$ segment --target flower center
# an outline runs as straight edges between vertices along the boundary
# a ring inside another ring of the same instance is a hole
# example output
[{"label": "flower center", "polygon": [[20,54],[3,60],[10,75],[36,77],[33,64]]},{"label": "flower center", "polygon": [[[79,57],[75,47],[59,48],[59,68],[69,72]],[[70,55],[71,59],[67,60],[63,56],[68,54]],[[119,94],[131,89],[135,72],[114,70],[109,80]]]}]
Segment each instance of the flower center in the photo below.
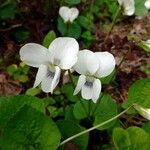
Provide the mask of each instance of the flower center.
[{"label": "flower center", "polygon": [[93,82],[89,81],[86,81],[85,84],[85,86],[90,87],[94,86],[93,85]]}]

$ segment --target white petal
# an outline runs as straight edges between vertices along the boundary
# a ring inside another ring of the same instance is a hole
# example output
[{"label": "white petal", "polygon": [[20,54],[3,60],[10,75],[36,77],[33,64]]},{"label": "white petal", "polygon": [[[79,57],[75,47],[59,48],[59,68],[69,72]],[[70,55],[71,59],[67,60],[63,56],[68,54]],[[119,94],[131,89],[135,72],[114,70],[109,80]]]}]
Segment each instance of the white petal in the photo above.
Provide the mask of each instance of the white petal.
[{"label": "white petal", "polygon": [[139,113],[140,115],[149,120],[150,120],[150,108],[143,108],[142,106],[135,104],[134,107]]},{"label": "white petal", "polygon": [[76,88],[75,88],[74,92],[73,96],[74,95],[78,94],[81,89],[85,83],[86,81],[86,76],[82,75],[80,75],[78,81]]},{"label": "white petal", "polygon": [[98,59],[99,61],[99,68],[96,73],[95,76],[98,77],[104,77],[109,75],[114,70],[116,62],[114,57],[111,53],[107,52],[96,52],[95,55]]},{"label": "white petal", "polygon": [[130,7],[126,7],[124,10],[124,14],[128,16],[132,16],[133,15],[135,11],[135,7],[129,6]]},{"label": "white petal", "polygon": [[34,88],[37,87],[46,76],[47,72],[47,66],[45,65],[40,65],[38,70],[34,84],[33,88],[34,86]]},{"label": "white petal", "polygon": [[55,71],[55,75],[52,81],[50,91],[52,94],[55,87],[56,87],[59,82],[61,73],[61,69],[60,68],[56,66],[55,68],[56,70]]},{"label": "white petal", "polygon": [[150,9],[150,0],[147,0],[144,5],[146,5],[144,6],[148,9]]},{"label": "white petal", "polygon": [[91,89],[94,87],[85,86],[85,84],[82,88],[81,93],[82,97],[87,100],[92,99],[93,94],[93,90]]},{"label": "white petal", "polygon": [[72,68],[72,66],[76,63],[77,59],[77,55],[79,50],[79,45],[77,41],[73,38],[65,37],[61,37],[57,38],[51,43],[49,47],[50,55],[50,59],[53,65],[54,64],[58,66],[62,69],[68,69]]},{"label": "white petal", "polygon": [[59,81],[60,75],[60,69],[58,69],[58,67],[53,68],[55,69],[51,68],[48,68],[47,71],[46,77],[42,80],[41,85],[42,90],[47,93],[49,92],[53,92],[53,90],[57,85]]},{"label": "white petal", "polygon": [[68,7],[64,6],[63,6],[61,7],[60,7],[59,11],[59,15],[63,18],[64,22],[68,22],[70,18],[70,9]]},{"label": "white petal", "polygon": [[70,8],[70,22],[72,22],[77,18],[79,14],[79,10],[76,8]]},{"label": "white petal", "polygon": [[99,67],[99,62],[97,58],[93,52],[88,50],[81,50],[83,51],[79,51],[78,55],[78,59],[76,64],[75,64],[73,68],[76,69],[74,70],[80,74],[87,75],[91,75],[95,74]]},{"label": "white petal", "polygon": [[95,79],[93,83],[93,94],[92,99],[94,103],[96,103],[100,95],[101,91],[101,83],[99,79]]},{"label": "white petal", "polygon": [[29,44],[25,44],[20,50],[20,52],[21,60],[25,63],[30,66],[37,67],[38,67],[42,64],[47,64],[48,60],[48,59],[47,55],[48,51],[46,48],[41,45],[34,43],[27,43]]},{"label": "white petal", "polygon": [[119,5],[121,5],[124,9],[124,13],[122,14],[130,16],[134,14],[135,10],[135,4],[134,0],[118,0]]}]

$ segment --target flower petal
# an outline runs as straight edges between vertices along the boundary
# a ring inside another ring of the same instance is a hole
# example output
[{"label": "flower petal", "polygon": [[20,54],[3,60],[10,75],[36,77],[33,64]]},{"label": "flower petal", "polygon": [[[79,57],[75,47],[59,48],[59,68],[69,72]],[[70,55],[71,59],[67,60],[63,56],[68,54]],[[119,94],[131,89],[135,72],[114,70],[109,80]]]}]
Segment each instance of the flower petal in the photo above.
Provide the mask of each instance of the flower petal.
[{"label": "flower petal", "polygon": [[61,73],[61,69],[60,68],[56,66],[55,69],[55,74],[51,84],[50,92],[53,93],[54,88],[56,87],[59,82]]},{"label": "flower petal", "polygon": [[93,52],[88,50],[81,50],[83,51],[79,51],[78,55],[78,59],[76,64],[75,64],[73,68],[76,69],[74,70],[80,74],[87,75],[91,75],[95,74],[99,67],[99,62],[97,58]]},{"label": "flower petal", "polygon": [[124,10],[124,15],[126,15],[130,16],[134,14],[135,10],[135,4],[134,0],[118,0],[119,5],[123,6]]},{"label": "flower petal", "polygon": [[48,59],[47,55],[48,51],[46,48],[41,45],[34,43],[27,43],[29,44],[25,44],[20,50],[20,52],[21,60],[28,65],[34,67],[38,67],[42,64],[47,64],[48,60]]},{"label": "flower petal", "polygon": [[78,82],[73,94],[74,95],[78,94],[81,89],[85,83],[86,81],[86,76],[82,75],[80,75],[78,81]]},{"label": "flower petal", "polygon": [[34,88],[38,86],[46,76],[47,72],[47,66],[45,65],[40,65],[38,70],[34,84],[33,88],[34,86]]},{"label": "flower petal", "polygon": [[101,83],[99,79],[95,79],[93,83],[93,91],[92,89],[93,93],[92,99],[94,103],[96,103],[100,95],[101,91]]},{"label": "flower petal", "polygon": [[77,18],[79,14],[79,10],[76,8],[70,8],[70,22],[72,22]]},{"label": "flower petal", "polygon": [[61,7],[60,7],[59,11],[59,15],[63,18],[64,22],[68,22],[70,17],[70,9],[68,7],[64,6],[63,6]]},{"label": "flower petal", "polygon": [[79,45],[77,41],[73,38],[65,37],[61,37],[57,38],[51,43],[49,47],[50,55],[50,59],[53,65],[54,64],[58,66],[62,69],[69,69],[75,64],[77,60],[77,56],[79,49]]},{"label": "flower petal", "polygon": [[150,0],[147,0],[144,4],[144,5],[149,11],[150,7]]},{"label": "flower petal", "polygon": [[114,70],[116,62],[114,57],[111,53],[107,52],[96,52],[95,55],[99,61],[99,68],[95,74],[96,77],[104,77],[109,75]]}]

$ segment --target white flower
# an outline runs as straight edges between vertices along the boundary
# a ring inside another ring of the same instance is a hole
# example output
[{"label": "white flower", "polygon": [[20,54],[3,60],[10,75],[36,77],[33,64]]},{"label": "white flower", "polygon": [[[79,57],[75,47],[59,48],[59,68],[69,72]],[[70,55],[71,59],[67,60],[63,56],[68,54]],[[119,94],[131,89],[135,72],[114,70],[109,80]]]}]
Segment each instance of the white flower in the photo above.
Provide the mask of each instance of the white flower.
[{"label": "white flower", "polygon": [[135,103],[134,107],[139,113],[140,115],[149,120],[150,120],[150,108],[144,108],[136,104]]},{"label": "white flower", "polygon": [[41,82],[41,87],[43,91],[47,93],[49,92],[53,93],[54,88],[56,87],[59,81],[61,72],[61,69],[69,69],[76,63],[77,59],[77,55],[79,50],[79,46],[76,40],[72,38],[64,37],[59,37],[61,38],[56,38],[50,45],[48,49],[47,49],[41,45],[33,43],[30,43],[23,46],[20,51],[21,60],[30,66],[39,68],[37,73],[36,78],[34,85],[34,87],[38,86]]},{"label": "white flower", "polygon": [[84,99],[92,99],[95,104],[98,99],[101,91],[101,83],[99,79],[96,78],[105,77],[107,76],[114,70],[115,66],[115,60],[113,55],[107,52],[97,52],[93,53],[92,51],[87,50],[83,50],[78,52],[78,58],[77,62],[73,68],[76,69],[74,70],[80,74],[78,82],[74,92],[74,96],[75,95],[81,90],[81,94]]},{"label": "white flower", "polygon": [[150,9],[150,0],[147,0],[144,5],[146,5],[144,6],[148,9]]},{"label": "white flower", "polygon": [[123,7],[123,12],[124,10],[123,14],[128,16],[132,16],[134,14],[135,10],[135,4],[134,0],[118,0],[119,5]]},{"label": "white flower", "polygon": [[59,14],[63,19],[65,23],[67,22],[71,22],[71,23],[78,17],[79,13],[78,9],[76,8],[70,8],[65,6],[61,6],[63,7],[60,7],[59,12]]}]

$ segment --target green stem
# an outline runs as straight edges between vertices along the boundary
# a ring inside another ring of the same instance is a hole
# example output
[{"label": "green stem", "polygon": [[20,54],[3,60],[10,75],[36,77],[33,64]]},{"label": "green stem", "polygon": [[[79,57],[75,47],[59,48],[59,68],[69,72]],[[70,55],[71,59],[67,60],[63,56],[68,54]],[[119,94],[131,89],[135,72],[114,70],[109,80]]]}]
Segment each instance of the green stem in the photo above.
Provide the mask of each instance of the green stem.
[{"label": "green stem", "polygon": [[[73,80],[72,75],[69,69],[68,71],[69,77],[73,88],[75,89],[75,85]],[[88,113],[86,108],[79,96],[77,94],[78,99],[80,102],[82,107],[87,115],[88,117]]]},{"label": "green stem", "polygon": [[102,123],[88,129],[79,133],[72,136],[60,143],[60,146],[63,145],[68,142],[80,136],[89,132],[102,126],[109,123],[110,122],[116,119],[125,113],[132,107],[133,107],[133,105],[129,107],[123,111],[119,114],[108,120]]},{"label": "green stem", "polygon": [[110,26],[110,28],[108,33],[104,41],[105,42],[107,40],[111,33],[116,22],[118,16],[120,13],[121,7],[120,5],[116,12],[112,22]]}]

